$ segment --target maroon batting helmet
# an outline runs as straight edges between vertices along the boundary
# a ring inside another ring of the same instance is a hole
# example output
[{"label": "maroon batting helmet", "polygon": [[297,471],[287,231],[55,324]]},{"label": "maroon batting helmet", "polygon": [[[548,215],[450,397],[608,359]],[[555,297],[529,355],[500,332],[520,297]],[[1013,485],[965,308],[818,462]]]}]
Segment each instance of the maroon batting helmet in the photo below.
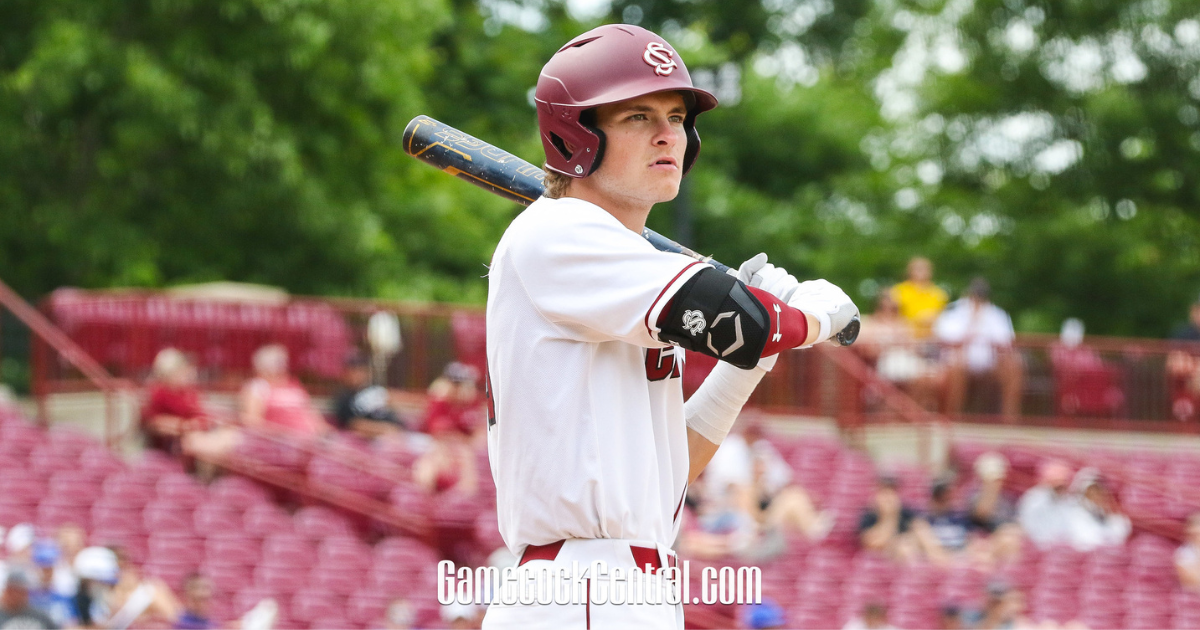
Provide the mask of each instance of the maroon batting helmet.
[{"label": "maroon batting helmet", "polygon": [[[539,125],[549,169],[570,177],[586,177],[598,168],[604,151],[604,133],[580,118],[586,110],[660,91],[684,91],[691,94],[685,125],[687,142],[683,165],[684,174],[689,170],[700,150],[700,138],[695,129],[695,119],[698,114],[716,107],[718,101],[712,94],[693,86],[689,73],[673,47],[653,32],[633,25],[615,24],[598,27],[575,38],[560,49],[545,65],[539,77],[535,93]],[[575,151],[567,150],[568,142]]]}]

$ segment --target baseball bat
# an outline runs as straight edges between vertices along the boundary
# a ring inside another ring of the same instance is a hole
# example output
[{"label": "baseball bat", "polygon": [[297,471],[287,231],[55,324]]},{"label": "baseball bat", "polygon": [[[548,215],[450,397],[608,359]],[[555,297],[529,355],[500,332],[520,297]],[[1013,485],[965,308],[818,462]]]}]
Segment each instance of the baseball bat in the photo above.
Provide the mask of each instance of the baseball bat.
[{"label": "baseball bat", "polygon": [[[502,197],[526,206],[543,195],[545,174],[543,169],[499,148],[423,114],[412,119],[404,131],[402,140],[405,153],[438,169]],[[730,267],[681,245],[649,228],[644,228],[642,234],[657,250],[679,253],[709,264],[721,272],[730,272]],[[841,346],[854,344],[860,330],[860,322],[857,315],[845,328],[833,336]]]}]

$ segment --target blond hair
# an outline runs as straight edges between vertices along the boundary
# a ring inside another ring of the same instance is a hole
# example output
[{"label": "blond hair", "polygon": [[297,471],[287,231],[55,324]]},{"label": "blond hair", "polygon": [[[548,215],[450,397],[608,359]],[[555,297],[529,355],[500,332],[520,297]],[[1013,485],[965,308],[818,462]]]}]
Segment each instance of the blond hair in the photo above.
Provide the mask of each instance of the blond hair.
[{"label": "blond hair", "polygon": [[572,178],[557,172],[551,170],[544,164],[543,169],[545,172],[544,185],[545,189],[543,195],[548,198],[554,199],[558,199],[565,196],[570,186]]}]

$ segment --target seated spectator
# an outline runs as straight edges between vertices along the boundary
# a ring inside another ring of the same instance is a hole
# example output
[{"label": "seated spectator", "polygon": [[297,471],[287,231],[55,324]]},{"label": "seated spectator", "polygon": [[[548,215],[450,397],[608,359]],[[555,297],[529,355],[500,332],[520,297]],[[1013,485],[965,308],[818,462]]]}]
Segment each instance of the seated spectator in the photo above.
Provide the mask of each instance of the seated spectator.
[{"label": "seated spectator", "polygon": [[397,415],[390,405],[390,394],[386,388],[371,383],[370,363],[365,356],[355,354],[346,363],[343,373],[343,389],[336,394],[334,405],[336,424],[339,429],[351,432],[368,440],[398,432],[403,426]]},{"label": "seated spectator", "polygon": [[1170,338],[1177,342],[1176,347],[1168,355],[1166,367],[1171,382],[1172,414],[1177,420],[1192,420],[1196,418],[1200,402],[1200,342],[1200,313],[1200,296],[1191,305],[1189,313],[1189,321],[1173,330]]},{"label": "seated spectator", "polygon": [[760,422],[747,422],[742,430],[731,433],[722,444],[705,470],[704,477],[709,482],[706,487],[731,495],[716,500],[732,502],[742,512],[751,516],[768,538],[786,531],[794,531],[814,541],[824,538],[833,526],[832,515],[817,510],[807,492],[800,486],[793,483],[794,472],[767,437]]},{"label": "seated spectator", "polygon": [[1174,561],[1180,584],[1186,589],[1200,592],[1200,511],[1191,515],[1187,522],[1185,543],[1175,552]]},{"label": "seated spectator", "polygon": [[932,326],[947,304],[948,296],[945,291],[932,282],[933,266],[929,259],[922,257],[914,257],[908,262],[906,280],[895,285],[891,291],[901,316],[910,323],[914,338],[918,340],[928,339],[931,335]]},{"label": "seated spectator", "polygon": [[1116,413],[1124,404],[1125,396],[1119,382],[1119,373],[1105,362],[1097,351],[1082,344],[1086,327],[1080,319],[1068,318],[1063,322],[1059,340],[1050,346],[1049,353],[1054,373],[1058,411],[1066,415],[1082,414],[1109,415]]},{"label": "seated spectator", "polygon": [[9,570],[18,570],[28,577],[34,574],[36,570],[32,557],[35,538],[35,531],[33,525],[28,523],[20,523],[9,529],[5,537],[5,550],[6,554],[2,568]]},{"label": "seated spectator", "polygon": [[193,431],[202,431],[209,428],[209,418],[200,401],[200,393],[196,385],[196,370],[181,351],[166,347],[157,354],[153,364],[151,381],[141,415],[142,427],[148,447],[164,451],[177,456],[182,453],[182,436]]},{"label": "seated spectator", "polygon": [[843,628],[843,630],[891,630],[895,627],[888,622],[887,615],[887,606],[882,602],[871,602],[864,605],[860,616],[851,619]]},{"label": "seated spectator", "polygon": [[1056,460],[1044,461],[1040,468],[1038,484],[1027,490],[1018,503],[1018,520],[1028,538],[1040,547],[1044,548],[1056,544],[1069,543],[1071,538],[1072,514],[1075,502],[1068,490],[1072,470],[1064,463]]},{"label": "seated spectator", "polygon": [[52,540],[39,540],[33,546],[33,561],[39,572],[38,578],[29,594],[30,605],[50,617],[55,624],[60,627],[70,626],[76,623],[73,604],[74,590],[63,592],[57,588],[55,577],[56,567],[60,559],[59,546]]},{"label": "seated spectator", "polygon": [[183,598],[183,609],[172,625],[173,630],[208,630],[217,626],[209,616],[212,594],[212,586],[208,579],[198,574],[189,575],[184,583]]},{"label": "seated spectator", "polygon": [[474,368],[460,363],[450,363],[443,374],[430,385],[424,428],[434,438],[430,449],[414,463],[413,476],[418,485],[431,494],[452,491],[471,496],[478,490],[478,473],[471,439],[486,429],[483,413],[483,401],[476,384],[478,376]]},{"label": "seated spectator", "polygon": [[300,383],[288,371],[288,357],[286,349],[280,345],[268,345],[257,350],[251,359],[257,377],[247,383],[241,392],[241,422],[246,427],[280,432],[306,438],[316,437],[325,431],[328,425],[312,406],[309,395]]},{"label": "seated spectator", "polygon": [[922,346],[914,334],[912,324],[901,316],[891,289],[879,292],[875,313],[865,317],[862,332],[856,346],[865,359],[873,363],[877,373],[880,377],[905,389],[926,409],[936,409],[938,393],[941,389],[941,372],[936,362],[922,355]]},{"label": "seated spectator", "polygon": [[963,628],[961,608],[956,604],[948,603],[941,606],[939,610],[939,624],[938,626],[940,630],[960,630]]},{"label": "seated spectator", "polygon": [[136,622],[163,622],[170,623],[179,618],[182,606],[169,587],[159,578],[143,578],[139,570],[120,549],[113,549],[118,567],[116,582],[107,594],[107,605],[111,615],[107,622],[108,627],[121,628],[127,627]]},{"label": "seated spectator", "polygon": [[1080,551],[1089,551],[1101,546],[1122,545],[1130,535],[1132,527],[1130,519],[1121,512],[1119,504],[1096,468],[1086,467],[1077,472],[1071,486],[1071,491],[1075,496],[1069,528],[1070,544]]},{"label": "seated spectator", "polygon": [[113,585],[117,582],[119,570],[116,554],[109,548],[94,546],[82,549],[74,558],[73,563],[74,570],[79,579],[79,586],[74,599],[74,611],[80,625],[85,628],[106,628],[111,614],[108,598]]},{"label": "seated spectator", "polygon": [[943,555],[938,544],[931,531],[928,522],[921,518],[916,510],[902,504],[896,478],[884,475],[880,477],[873,499],[873,505],[862,514],[858,529],[860,543],[865,549],[878,552],[903,562],[913,562],[923,557],[936,561],[942,559]]},{"label": "seated spectator", "polygon": [[86,545],[86,532],[76,524],[67,524],[58,528],[55,535],[55,541],[60,553],[54,569],[54,589],[58,592],[73,596],[79,588],[79,578],[75,571],[73,564],[74,558]]},{"label": "seated spectator", "polygon": [[955,508],[952,502],[952,488],[949,479],[940,479],[932,485],[931,496],[925,518],[929,525],[933,536],[937,541],[942,552],[951,554],[963,551],[967,547],[970,521],[966,513]]},{"label": "seated spectator", "polygon": [[1026,605],[1024,596],[1019,590],[1011,588],[1008,584],[996,581],[987,586],[987,596],[983,609],[964,612],[965,627],[983,630],[1035,627],[1025,615]]},{"label": "seated spectator", "polygon": [[734,499],[736,492],[730,488],[723,490],[713,489],[710,482],[702,476],[688,488],[687,503],[694,513],[685,518],[681,534],[680,551],[688,556],[703,559],[714,559],[726,556],[743,554],[751,550],[757,534],[757,522]]},{"label": "seated spectator", "polygon": [[1019,414],[1023,380],[1023,368],[1020,355],[1012,347],[1015,334],[1011,320],[1007,313],[990,302],[990,288],[985,279],[977,277],[971,281],[965,297],[951,304],[938,318],[934,326],[934,335],[945,345],[944,362],[946,372],[947,414],[959,414],[963,409],[969,377],[984,376],[998,380],[1001,391],[1001,414],[1007,418],[1012,418]]},{"label": "seated spectator", "polygon": [[784,611],[777,601],[769,597],[763,597],[761,603],[744,605],[745,627],[756,630],[763,629],[777,629],[786,627],[786,619]]},{"label": "seated spectator", "polygon": [[977,479],[969,496],[969,514],[972,526],[989,533],[995,532],[1002,525],[1013,522],[1015,518],[1014,502],[1007,496],[1003,488],[1008,469],[1008,461],[1002,454],[989,452],[980,455],[973,464]]},{"label": "seated spectator", "polygon": [[60,627],[44,612],[33,607],[30,602],[30,591],[32,587],[32,581],[29,575],[22,569],[9,569],[0,599],[0,628],[27,629],[42,629],[47,630],[56,629]]},{"label": "seated spectator", "polygon": [[201,403],[199,390],[196,386],[196,370],[185,354],[173,348],[167,348],[160,351],[155,359],[152,371],[153,377],[141,415],[142,425],[148,447],[162,450],[176,456],[186,456],[190,468],[194,464],[203,477],[211,477],[216,470],[207,463],[196,464],[189,459],[198,456],[207,459],[218,458],[232,451],[240,439],[237,431],[230,427],[218,427]]}]

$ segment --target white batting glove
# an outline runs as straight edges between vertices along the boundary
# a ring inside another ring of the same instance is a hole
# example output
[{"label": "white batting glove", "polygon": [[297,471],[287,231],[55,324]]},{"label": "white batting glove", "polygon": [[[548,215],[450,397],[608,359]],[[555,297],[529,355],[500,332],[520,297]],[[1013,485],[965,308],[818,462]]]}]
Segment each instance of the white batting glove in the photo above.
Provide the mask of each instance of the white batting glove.
[{"label": "white batting glove", "polygon": [[820,322],[820,329],[814,345],[825,341],[845,328],[854,317],[859,315],[859,309],[843,290],[825,280],[819,279],[801,283],[792,294],[788,305],[812,316]]},{"label": "white batting glove", "polygon": [[767,262],[767,255],[762,252],[741,264],[735,276],[749,286],[762,289],[787,303],[800,283],[796,278],[783,269]]},{"label": "white batting glove", "polygon": [[[759,253],[742,264],[734,274],[732,268],[729,273],[735,276],[746,285],[766,291],[786,303],[800,284],[795,278],[784,269],[773,265],[767,262],[768,258],[765,253]],[[778,358],[778,354],[760,359],[758,368],[769,371],[773,368]]]}]

